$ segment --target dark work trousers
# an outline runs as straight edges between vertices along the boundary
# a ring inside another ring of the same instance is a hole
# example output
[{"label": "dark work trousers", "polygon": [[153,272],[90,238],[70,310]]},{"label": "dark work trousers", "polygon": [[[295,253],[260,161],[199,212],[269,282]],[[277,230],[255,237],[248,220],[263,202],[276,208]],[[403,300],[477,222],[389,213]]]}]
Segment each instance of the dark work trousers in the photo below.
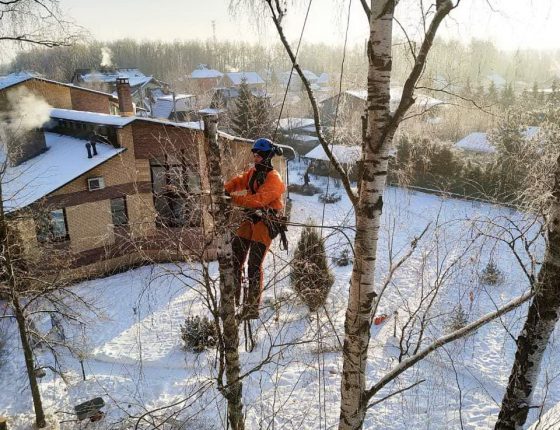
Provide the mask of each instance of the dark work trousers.
[{"label": "dark work trousers", "polygon": [[235,297],[237,306],[241,305],[241,294],[244,263],[248,256],[248,288],[244,291],[243,304],[250,306],[259,306],[263,287],[263,271],[262,266],[267,250],[267,246],[261,242],[253,241],[238,236],[234,236],[232,243],[232,257],[234,268],[236,291]]}]

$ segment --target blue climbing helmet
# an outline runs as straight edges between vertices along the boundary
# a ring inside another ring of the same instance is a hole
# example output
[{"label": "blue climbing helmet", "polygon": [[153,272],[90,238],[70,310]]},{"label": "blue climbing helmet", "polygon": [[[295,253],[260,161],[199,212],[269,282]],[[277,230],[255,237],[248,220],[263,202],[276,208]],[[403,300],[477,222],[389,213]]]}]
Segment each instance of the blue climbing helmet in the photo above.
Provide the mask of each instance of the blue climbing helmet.
[{"label": "blue climbing helmet", "polygon": [[265,158],[269,158],[275,155],[282,155],[283,152],[281,148],[273,144],[272,141],[266,138],[259,138],[254,141],[251,151],[254,153],[258,153]]},{"label": "blue climbing helmet", "polygon": [[273,150],[274,146],[272,142],[268,139],[264,138],[259,138],[254,141],[252,149],[252,152],[269,152]]}]

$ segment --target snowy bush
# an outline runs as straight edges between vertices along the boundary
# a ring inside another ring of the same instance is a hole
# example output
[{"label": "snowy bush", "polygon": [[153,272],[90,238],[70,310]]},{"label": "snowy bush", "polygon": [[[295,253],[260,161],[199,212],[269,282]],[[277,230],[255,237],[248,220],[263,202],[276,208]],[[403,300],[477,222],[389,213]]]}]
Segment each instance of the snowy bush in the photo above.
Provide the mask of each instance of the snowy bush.
[{"label": "snowy bush", "polygon": [[351,262],[350,253],[348,248],[344,248],[340,253],[339,256],[335,257],[332,258],[334,264],[335,264],[340,267],[348,266]]},{"label": "snowy bush", "polygon": [[341,196],[336,193],[322,193],[319,197],[319,201],[322,203],[331,204],[331,203],[335,203],[341,200]]},{"label": "snowy bush", "polygon": [[501,271],[497,266],[493,260],[490,260],[486,266],[480,274],[480,281],[484,284],[491,285],[495,285],[501,283],[503,279],[503,275]]},{"label": "snowy bush", "polygon": [[468,318],[467,314],[460,303],[454,310],[448,322],[447,327],[448,331],[451,332],[458,330],[464,327],[468,324]]},{"label": "snowy bush", "polygon": [[313,226],[307,226],[303,231],[297,246],[292,263],[292,270],[290,275],[291,281],[295,291],[298,295],[306,304],[312,312],[320,308],[325,302],[329,292],[334,282],[334,278],[327,265],[327,260],[323,241],[318,232]]},{"label": "snowy bush", "polygon": [[217,334],[214,322],[205,316],[202,317],[198,316],[188,316],[185,320],[185,324],[181,326],[181,337],[184,343],[184,348],[199,353],[206,349],[214,347],[217,341]]}]

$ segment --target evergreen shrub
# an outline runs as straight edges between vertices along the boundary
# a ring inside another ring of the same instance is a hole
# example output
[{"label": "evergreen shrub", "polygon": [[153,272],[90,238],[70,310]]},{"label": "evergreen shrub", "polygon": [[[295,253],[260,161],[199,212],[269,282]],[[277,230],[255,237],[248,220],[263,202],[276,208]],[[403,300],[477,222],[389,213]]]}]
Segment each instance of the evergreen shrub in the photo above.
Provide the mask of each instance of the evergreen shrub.
[{"label": "evergreen shrub", "polygon": [[187,316],[184,325],[181,325],[181,339],[183,340],[185,350],[190,350],[194,352],[199,353],[207,349],[215,347],[217,342],[217,335],[215,323],[206,316],[201,317],[197,315],[195,316]]},{"label": "evergreen shrub", "polygon": [[324,305],[330,290],[334,282],[334,277],[330,271],[327,264],[327,259],[323,240],[320,236],[317,229],[311,226],[307,226],[303,231],[297,246],[292,263],[292,270],[290,276],[293,287],[295,291],[308,307],[311,312],[314,312]]}]

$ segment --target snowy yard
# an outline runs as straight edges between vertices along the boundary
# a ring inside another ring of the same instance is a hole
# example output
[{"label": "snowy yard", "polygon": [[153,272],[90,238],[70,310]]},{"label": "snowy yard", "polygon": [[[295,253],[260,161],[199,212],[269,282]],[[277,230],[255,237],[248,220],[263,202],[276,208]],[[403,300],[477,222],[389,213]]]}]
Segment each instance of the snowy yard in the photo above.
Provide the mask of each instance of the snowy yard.
[{"label": "snowy yard", "polygon": [[[81,329],[65,333],[83,352],[86,378],[84,382],[78,357],[62,354],[67,383],[48,370],[39,387],[50,422],[72,420],[73,405],[98,396],[105,398],[107,415],[103,421],[81,426],[88,429],[127,428],[154,428],[140,417],[148,411],[167,406],[156,414],[188,421],[187,429],[225,429],[226,404],[215,386],[215,352],[211,350],[198,354],[183,351],[179,328],[187,315],[205,314],[199,266],[185,263],[144,267],[76,286],[76,291],[94,304],[98,312],[85,315],[87,322]],[[419,334],[418,324],[425,314],[429,323],[422,335],[422,347],[444,333],[460,306],[469,322],[518,296],[528,286],[518,262],[505,245],[476,235],[488,225],[474,220],[486,218],[495,220],[495,227],[523,219],[521,215],[510,209],[391,188],[385,192],[384,222],[378,254],[378,291],[384,283],[389,266],[406,254],[412,241],[429,225],[416,250],[388,283],[377,313],[390,315],[382,325],[372,325],[368,367],[368,386],[397,364],[400,352],[413,354]],[[240,328],[242,373],[251,371],[242,383],[248,429],[329,429],[337,424],[344,315],[351,267],[331,266],[336,279],[324,311],[311,315],[290,289],[287,266],[290,256],[276,248],[267,257],[266,277],[267,284],[260,321],[252,323],[257,345],[252,353],[243,349],[243,332]],[[375,400],[423,380],[420,384],[379,404],[368,411],[365,429],[491,429],[497,416],[514,353],[514,341],[525,315],[525,306],[485,326],[475,334],[438,350],[381,391]],[[343,196],[339,202],[324,206],[316,198],[292,194],[291,222],[338,227],[322,229],[330,259],[351,246],[353,217],[350,203],[330,180],[329,189]],[[10,429],[28,429],[33,420],[32,406],[15,324],[9,319],[1,319],[0,323],[8,338],[9,357],[1,368],[0,414],[10,417]],[[560,389],[555,379],[559,373],[557,335],[549,346],[534,403],[545,402],[545,410],[560,400]],[[492,259],[503,274],[503,281],[495,286],[480,282],[480,272]],[[295,225],[289,229],[290,252],[294,251],[301,229]],[[302,166],[295,165],[290,173],[291,182],[301,182]],[[51,364],[52,357],[45,351],[36,357],[41,365]],[[49,330],[50,320],[46,318],[36,320],[37,327]],[[540,409],[531,409],[528,424],[537,421]],[[326,179],[312,178],[312,183],[326,189]],[[76,423],[60,423],[60,429],[80,428]],[[540,256],[542,240],[530,249]],[[211,274],[217,277],[217,263],[210,264]],[[392,335],[405,334],[402,344]]]}]

